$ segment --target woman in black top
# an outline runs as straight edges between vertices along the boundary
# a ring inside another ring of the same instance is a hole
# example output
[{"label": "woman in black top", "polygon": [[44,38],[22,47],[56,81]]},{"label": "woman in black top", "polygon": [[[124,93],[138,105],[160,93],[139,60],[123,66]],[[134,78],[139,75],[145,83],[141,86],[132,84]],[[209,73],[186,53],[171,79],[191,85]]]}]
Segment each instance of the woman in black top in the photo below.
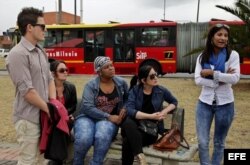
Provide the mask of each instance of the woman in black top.
[{"label": "woman in black top", "polygon": [[[138,75],[131,79],[130,90],[126,107],[128,116],[122,125],[122,134],[123,138],[122,151],[122,165],[132,165],[135,155],[139,160],[140,165],[145,165],[146,163],[145,157],[143,154],[142,147],[152,144],[157,140],[158,136],[150,135],[142,131],[138,127],[140,120],[147,119],[159,124],[158,125],[159,130],[158,133],[163,133],[164,129],[163,121],[166,117],[167,113],[171,111],[176,108],[178,102],[176,98],[173,96],[169,90],[162,86],[158,85],[158,79],[157,74],[153,67],[148,65],[140,67]],[[165,101],[169,104],[163,109],[163,102]],[[139,80],[139,84],[134,86],[137,82],[137,78]]]},{"label": "woman in black top", "polygon": [[[69,118],[69,129],[71,130],[73,125],[73,121],[74,119],[73,114],[76,110],[77,102],[77,96],[76,89],[75,85],[67,81],[68,72],[68,68],[66,66],[65,62],[60,60],[61,61],[56,60],[50,63],[50,69],[53,75],[55,83],[56,89],[56,99],[58,100],[64,105],[68,112]],[[57,162],[53,161],[53,163],[51,161],[50,164],[61,164],[63,163],[61,162]],[[70,147],[74,146],[72,145],[69,140],[69,147]]]}]

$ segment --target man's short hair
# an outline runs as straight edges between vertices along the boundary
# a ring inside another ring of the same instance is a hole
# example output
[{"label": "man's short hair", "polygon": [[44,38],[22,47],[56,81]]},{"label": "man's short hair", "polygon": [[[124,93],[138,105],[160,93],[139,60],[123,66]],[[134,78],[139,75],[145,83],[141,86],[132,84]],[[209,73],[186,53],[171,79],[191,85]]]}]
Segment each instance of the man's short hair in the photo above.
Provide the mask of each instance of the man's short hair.
[{"label": "man's short hair", "polygon": [[17,20],[17,24],[20,32],[23,37],[26,33],[26,29],[28,24],[35,25],[37,23],[38,17],[43,17],[43,11],[32,7],[26,7],[21,10],[21,11],[18,15]]}]

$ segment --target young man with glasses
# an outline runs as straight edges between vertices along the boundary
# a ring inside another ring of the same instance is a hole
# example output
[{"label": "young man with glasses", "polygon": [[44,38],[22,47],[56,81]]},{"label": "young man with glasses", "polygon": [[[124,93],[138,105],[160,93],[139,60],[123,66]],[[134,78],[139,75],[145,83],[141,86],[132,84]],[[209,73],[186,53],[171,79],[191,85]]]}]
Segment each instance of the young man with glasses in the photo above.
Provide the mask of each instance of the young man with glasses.
[{"label": "young man with glasses", "polygon": [[[143,165],[147,164],[145,157],[142,150],[143,146],[146,146],[155,143],[158,137],[144,132],[138,129],[139,125],[139,120],[149,120],[158,123],[158,133],[160,134],[164,132],[163,118],[164,120],[168,113],[177,107],[178,100],[173,96],[169,90],[162,86],[158,85],[158,79],[157,74],[153,67],[148,65],[143,65],[139,70],[138,76],[134,76],[131,80],[135,83],[137,83],[137,79],[139,80],[139,84],[137,85],[130,83],[130,90],[126,107],[128,116],[121,126],[122,128],[123,143],[122,146],[122,165],[132,165],[135,155],[139,161],[139,165]],[[163,110],[163,103],[165,101],[169,104]]]},{"label": "young man with glasses", "polygon": [[38,146],[40,134],[40,122],[39,124],[40,111],[45,111],[49,116],[49,111],[47,103],[50,99],[56,99],[56,93],[54,81],[49,69],[49,65],[47,55],[38,42],[43,41],[46,29],[42,11],[31,7],[29,8],[23,8],[17,18],[17,24],[22,37],[20,42],[16,46],[12,48],[6,61],[6,66],[12,81],[16,88],[14,106],[13,120],[15,127],[17,136],[17,140],[20,146],[20,150],[18,158],[18,165],[31,164],[29,165],[44,164],[44,161],[40,154]]}]

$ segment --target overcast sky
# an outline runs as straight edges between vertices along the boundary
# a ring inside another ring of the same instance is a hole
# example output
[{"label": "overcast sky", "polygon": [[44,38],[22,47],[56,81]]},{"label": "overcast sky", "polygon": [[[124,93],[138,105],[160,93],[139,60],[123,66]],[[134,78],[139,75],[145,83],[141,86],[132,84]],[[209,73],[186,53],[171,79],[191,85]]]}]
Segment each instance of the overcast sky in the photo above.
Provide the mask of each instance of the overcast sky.
[{"label": "overcast sky", "polygon": [[[131,22],[147,22],[151,20],[158,21],[164,18],[164,0],[82,0],[83,4],[83,19],[82,19],[84,23],[106,23],[109,21],[117,21],[122,23]],[[14,27],[16,24],[16,19],[17,15],[23,7],[28,7],[32,6],[40,9],[44,9],[45,12],[54,11],[58,9],[58,0],[1,0],[0,9],[0,33],[1,33],[10,27]],[[165,19],[180,22],[196,22],[198,0],[165,0],[166,4],[165,13]],[[200,0],[199,22],[204,22],[208,21],[212,18],[215,18],[229,20],[238,20],[238,18],[227,12],[214,6],[216,5],[222,5],[227,6],[234,7],[235,0]],[[70,13],[74,14],[74,0],[62,0],[62,10]],[[80,15],[80,0],[76,0],[77,2],[77,15],[81,16]]]}]

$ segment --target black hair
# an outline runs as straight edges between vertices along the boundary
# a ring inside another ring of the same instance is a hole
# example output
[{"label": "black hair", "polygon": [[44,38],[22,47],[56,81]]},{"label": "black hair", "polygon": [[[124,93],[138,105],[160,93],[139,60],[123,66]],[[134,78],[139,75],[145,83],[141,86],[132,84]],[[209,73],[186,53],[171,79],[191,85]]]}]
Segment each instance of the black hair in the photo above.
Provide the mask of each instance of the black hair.
[{"label": "black hair", "polygon": [[138,82],[140,86],[141,84],[142,86],[142,80],[147,78],[151,70],[152,68],[153,70],[153,67],[149,65],[144,65],[140,67],[138,72],[138,76],[136,75],[133,76],[130,81],[130,86],[129,90],[131,89],[136,85],[137,85]]},{"label": "black hair", "polygon": [[[212,42],[212,38],[214,37],[215,33],[222,29],[225,29],[228,33],[228,39],[230,36],[230,31],[228,26],[226,25],[223,26],[223,24],[220,26],[216,26],[217,24],[213,26],[212,26],[209,31],[208,34],[205,48],[200,57],[201,64],[203,65],[205,63],[209,63],[210,56],[213,52],[214,50],[214,46]],[[227,56],[226,61],[228,60],[232,50],[231,49],[229,46],[229,42],[226,47]]]},{"label": "black hair", "polygon": [[21,12],[18,15],[17,20],[17,24],[20,32],[23,37],[26,33],[26,29],[28,24],[35,25],[37,23],[38,17],[43,17],[43,11],[32,7],[26,7],[24,8],[23,8]]},{"label": "black hair", "polygon": [[138,82],[138,77],[139,76],[135,75],[131,78],[130,82],[130,86],[129,90],[131,90]]},{"label": "black hair", "polygon": [[66,65],[66,63],[62,60],[55,60],[51,62],[50,65],[50,71],[52,72],[56,72],[58,65],[62,63]]}]

